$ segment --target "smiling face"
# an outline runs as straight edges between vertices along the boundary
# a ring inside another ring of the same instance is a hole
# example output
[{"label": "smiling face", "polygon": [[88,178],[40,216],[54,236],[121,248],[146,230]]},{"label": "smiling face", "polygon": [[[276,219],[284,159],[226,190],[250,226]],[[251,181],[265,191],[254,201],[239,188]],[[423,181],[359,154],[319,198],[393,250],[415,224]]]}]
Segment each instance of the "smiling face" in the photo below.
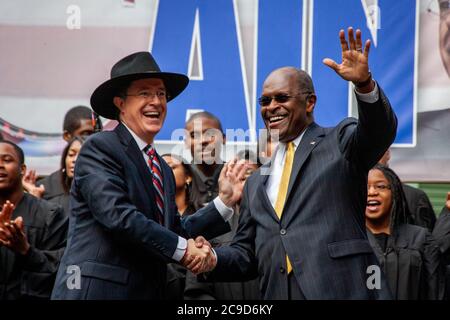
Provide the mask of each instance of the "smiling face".
[{"label": "smiling face", "polygon": [[310,88],[303,88],[300,79],[301,75],[298,70],[291,68],[281,68],[272,72],[264,82],[262,96],[263,99],[277,97],[269,102],[270,104],[261,106],[261,114],[266,126],[273,136],[274,130],[278,130],[279,141],[284,142],[293,141],[313,120],[312,114],[316,99]]},{"label": "smiling face", "polygon": [[20,163],[19,156],[13,146],[9,144],[0,142],[0,192],[10,192],[22,187],[21,181],[26,169],[25,165]]},{"label": "smiling face", "polygon": [[223,143],[225,142],[224,136],[220,129],[220,126],[216,120],[206,117],[199,117],[187,123],[186,128],[187,133],[186,138],[186,145],[190,150],[195,164],[206,164],[211,165],[221,162],[220,157]]},{"label": "smiling face", "polygon": [[383,172],[377,169],[373,169],[369,171],[368,178],[368,193],[366,210],[365,214],[367,219],[380,221],[382,220],[389,219],[392,206],[392,194],[391,187],[388,180],[383,173]]},{"label": "smiling face", "polygon": [[126,93],[127,97],[114,97],[114,104],[120,109],[120,120],[137,135],[143,140],[148,143],[152,143],[155,136],[161,129],[165,119],[167,110],[166,90],[163,81],[160,79],[150,78],[133,81],[129,86]]},{"label": "smiling face", "polygon": [[73,178],[74,174],[75,163],[81,148],[81,144],[79,140],[74,140],[70,146],[65,159],[65,163],[66,173],[69,178]]}]

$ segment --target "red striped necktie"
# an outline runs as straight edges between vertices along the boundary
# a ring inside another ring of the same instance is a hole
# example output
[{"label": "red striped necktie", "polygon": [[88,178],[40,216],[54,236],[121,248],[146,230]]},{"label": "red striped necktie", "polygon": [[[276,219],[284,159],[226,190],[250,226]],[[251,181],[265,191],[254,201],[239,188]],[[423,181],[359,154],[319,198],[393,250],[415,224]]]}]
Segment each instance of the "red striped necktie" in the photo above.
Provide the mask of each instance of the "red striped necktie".
[{"label": "red striped necktie", "polygon": [[157,206],[158,216],[158,220],[161,225],[165,224],[164,223],[164,193],[162,172],[160,163],[155,150],[153,146],[149,145],[144,148],[144,152],[149,156],[148,164],[152,172],[152,180],[155,191],[155,198]]}]

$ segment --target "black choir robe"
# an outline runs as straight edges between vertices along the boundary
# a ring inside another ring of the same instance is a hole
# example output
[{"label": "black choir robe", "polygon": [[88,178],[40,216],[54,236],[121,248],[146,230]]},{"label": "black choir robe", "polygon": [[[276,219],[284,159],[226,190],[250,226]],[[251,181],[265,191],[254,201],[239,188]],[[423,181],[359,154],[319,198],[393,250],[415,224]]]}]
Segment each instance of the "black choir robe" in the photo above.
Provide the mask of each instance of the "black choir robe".
[{"label": "black choir robe", "polygon": [[21,201],[17,204],[12,216],[13,220],[19,216],[23,217],[25,232],[31,247],[27,255],[22,256],[5,247],[0,246],[0,300],[28,299],[46,299],[50,298],[51,292],[61,256],[63,254],[66,243],[68,220],[64,215],[61,207],[48,201],[39,199],[29,194],[25,193]]}]

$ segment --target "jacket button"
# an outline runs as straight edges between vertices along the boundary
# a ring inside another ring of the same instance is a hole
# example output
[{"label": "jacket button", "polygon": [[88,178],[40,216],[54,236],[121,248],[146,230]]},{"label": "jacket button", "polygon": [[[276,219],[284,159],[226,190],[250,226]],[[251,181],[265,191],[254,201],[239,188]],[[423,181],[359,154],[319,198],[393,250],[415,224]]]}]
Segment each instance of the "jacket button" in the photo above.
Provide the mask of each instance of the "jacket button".
[{"label": "jacket button", "polygon": [[280,267],[280,273],[283,274],[285,273],[285,269],[282,267]]},{"label": "jacket button", "polygon": [[286,230],[285,229],[281,229],[280,232],[281,235],[285,235],[286,234]]}]

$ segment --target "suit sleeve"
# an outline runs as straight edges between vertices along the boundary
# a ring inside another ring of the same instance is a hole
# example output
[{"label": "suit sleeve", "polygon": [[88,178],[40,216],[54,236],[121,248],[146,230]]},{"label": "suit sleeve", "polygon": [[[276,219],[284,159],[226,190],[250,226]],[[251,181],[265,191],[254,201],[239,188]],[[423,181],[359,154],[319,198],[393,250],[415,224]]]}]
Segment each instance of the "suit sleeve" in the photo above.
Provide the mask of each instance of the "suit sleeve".
[{"label": "suit sleeve", "polygon": [[340,127],[339,136],[339,146],[346,159],[354,164],[364,171],[367,171],[376,164],[395,139],[397,127],[397,119],[386,96],[377,83],[379,92],[379,98],[377,102],[373,103],[364,102],[358,99],[358,121],[355,128],[354,122],[346,122]]},{"label": "suit sleeve", "polygon": [[412,214],[415,220],[415,224],[428,228],[428,230],[432,231],[436,222],[436,216],[434,212],[433,208],[427,196],[424,192],[419,193],[415,206],[410,208]]},{"label": "suit sleeve", "polygon": [[229,222],[226,222],[217,210],[212,200],[207,206],[199,210],[194,214],[181,219],[181,225],[183,233],[187,238],[194,238],[201,235],[208,240],[229,232],[231,230]]},{"label": "suit sleeve", "polygon": [[424,262],[424,277],[426,285],[426,289],[424,291],[425,298],[429,300],[442,300],[443,298],[444,290],[442,269],[440,263],[440,255],[439,248],[437,244],[428,231],[426,237],[423,256]]},{"label": "suit sleeve", "polygon": [[230,246],[222,247],[215,249],[218,259],[218,263],[215,269],[204,277],[209,281],[222,281],[227,282],[242,281],[246,281],[254,279],[258,276],[257,267],[257,262],[255,254],[255,248],[256,226],[248,207],[248,180],[245,186],[240,208],[239,224],[236,233]]}]

